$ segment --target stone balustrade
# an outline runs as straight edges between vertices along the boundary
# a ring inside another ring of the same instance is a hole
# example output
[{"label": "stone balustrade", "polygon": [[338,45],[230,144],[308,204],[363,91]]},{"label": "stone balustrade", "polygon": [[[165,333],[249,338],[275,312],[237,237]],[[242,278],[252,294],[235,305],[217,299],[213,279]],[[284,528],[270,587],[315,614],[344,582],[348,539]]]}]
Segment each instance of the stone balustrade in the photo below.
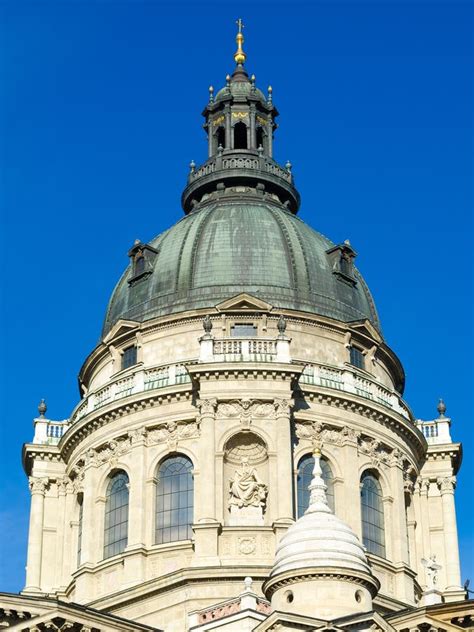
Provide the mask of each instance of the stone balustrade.
[{"label": "stone balustrade", "polygon": [[[138,393],[189,383],[191,379],[184,364],[178,364],[146,368],[140,367],[130,373],[112,380],[95,391],[88,393],[75,408],[70,419],[62,421],[54,421],[41,417],[35,419],[35,434],[33,443],[53,445],[57,444],[67,429],[85,416],[113,402]],[[307,364],[300,378],[300,385],[308,384],[354,394],[382,405],[409,420],[413,418],[410,410],[404,401],[397,394],[366,375],[362,375],[350,366],[338,367],[319,364]],[[283,336],[274,339],[254,338],[229,338],[215,339],[211,336],[203,336],[200,341],[201,349],[199,362],[213,363],[240,362],[290,363],[290,340]],[[449,418],[444,418],[431,421],[418,420],[417,424],[429,443],[449,443],[451,439],[449,433]]]},{"label": "stone balustrade", "polygon": [[336,390],[347,393],[351,393],[372,401],[392,410],[410,421],[413,417],[409,408],[396,392],[390,390],[375,380],[366,375],[362,375],[355,369],[349,366],[339,367],[330,366],[319,364],[307,364],[299,380],[300,384],[310,384]]},{"label": "stone balustrade", "polygon": [[444,416],[438,418],[433,420],[422,420],[420,419],[416,420],[416,424],[425,437],[428,445],[445,444],[451,443],[452,441],[450,433],[450,429],[451,419]]},{"label": "stone balustrade", "polygon": [[189,174],[188,179],[188,183],[193,183],[201,178],[214,173],[219,170],[251,170],[264,172],[282,179],[291,185],[293,182],[292,172],[282,167],[272,159],[264,154],[258,155],[256,150],[252,152],[240,152],[233,150],[232,155],[227,156],[225,152],[212,157],[202,165],[192,170]]}]

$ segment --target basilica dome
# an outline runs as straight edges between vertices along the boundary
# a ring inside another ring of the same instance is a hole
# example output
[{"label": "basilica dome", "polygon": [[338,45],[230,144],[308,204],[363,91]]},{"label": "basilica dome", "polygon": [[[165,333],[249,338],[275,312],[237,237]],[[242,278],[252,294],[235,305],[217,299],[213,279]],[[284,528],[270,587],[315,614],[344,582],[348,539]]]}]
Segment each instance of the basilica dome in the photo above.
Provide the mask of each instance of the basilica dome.
[{"label": "basilica dome", "polygon": [[[158,316],[214,306],[240,293],[245,292],[268,302],[276,308],[300,310],[348,322],[368,319],[378,328],[378,318],[370,292],[358,271],[353,266],[347,276],[337,273],[339,248],[279,204],[251,199],[246,200],[234,192],[227,201],[224,194],[220,200],[204,204],[146,245],[138,245],[131,252],[132,263],[126,270],[116,287],[109,303],[103,330],[104,337],[119,318],[142,322]],[[138,273],[134,269],[133,255],[143,251],[145,260]]]}]

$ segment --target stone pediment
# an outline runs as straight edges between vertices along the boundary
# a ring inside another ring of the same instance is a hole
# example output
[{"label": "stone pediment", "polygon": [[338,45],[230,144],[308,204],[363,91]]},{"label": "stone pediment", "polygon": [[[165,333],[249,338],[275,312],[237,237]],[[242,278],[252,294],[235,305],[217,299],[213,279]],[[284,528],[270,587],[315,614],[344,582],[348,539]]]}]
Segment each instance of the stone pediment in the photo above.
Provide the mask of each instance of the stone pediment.
[{"label": "stone pediment", "polygon": [[383,342],[381,335],[368,319],[361,321],[354,321],[349,324],[353,330],[361,333],[367,335],[374,340],[379,344]]},{"label": "stone pediment", "polygon": [[105,344],[109,344],[113,340],[123,335],[131,332],[135,330],[139,327],[140,323],[136,321],[128,320],[123,320],[121,319],[115,324],[105,337],[103,341]]},{"label": "stone pediment", "polygon": [[221,313],[238,311],[261,312],[272,312],[273,306],[265,301],[246,293],[242,293],[222,302],[216,306],[216,310]]}]

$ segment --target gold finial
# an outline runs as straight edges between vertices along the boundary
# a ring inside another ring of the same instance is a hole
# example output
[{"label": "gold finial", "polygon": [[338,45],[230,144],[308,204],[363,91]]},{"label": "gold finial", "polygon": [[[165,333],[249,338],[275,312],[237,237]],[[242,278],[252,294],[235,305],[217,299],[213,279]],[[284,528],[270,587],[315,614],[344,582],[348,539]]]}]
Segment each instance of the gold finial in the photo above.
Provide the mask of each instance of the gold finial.
[{"label": "gold finial", "polygon": [[242,46],[244,41],[244,37],[242,32],[244,25],[240,17],[236,22],[238,26],[238,32],[236,38],[237,46],[237,50],[234,55],[234,59],[236,63],[240,65],[244,63],[246,59],[246,55],[242,49]]}]

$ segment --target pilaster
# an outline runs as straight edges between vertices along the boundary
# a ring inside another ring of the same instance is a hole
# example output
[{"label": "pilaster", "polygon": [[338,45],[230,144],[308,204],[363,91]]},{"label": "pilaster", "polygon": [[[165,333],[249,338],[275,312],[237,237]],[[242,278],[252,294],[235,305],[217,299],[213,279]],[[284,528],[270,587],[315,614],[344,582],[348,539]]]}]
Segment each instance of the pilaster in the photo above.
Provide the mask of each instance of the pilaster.
[{"label": "pilaster", "polygon": [[29,477],[29,485],[31,493],[31,500],[27,562],[26,585],[23,592],[41,592],[41,571],[43,535],[44,509],[45,492],[49,484],[49,479],[45,478],[39,478]]},{"label": "pilaster", "polygon": [[456,480],[455,476],[450,476],[437,479],[437,484],[441,494],[445,553],[446,575],[446,587],[445,591],[448,593],[454,593],[453,599],[449,599],[449,595],[444,594],[447,601],[460,599],[459,592],[463,593],[460,583],[460,575],[459,552],[456,518],[454,495]]}]

